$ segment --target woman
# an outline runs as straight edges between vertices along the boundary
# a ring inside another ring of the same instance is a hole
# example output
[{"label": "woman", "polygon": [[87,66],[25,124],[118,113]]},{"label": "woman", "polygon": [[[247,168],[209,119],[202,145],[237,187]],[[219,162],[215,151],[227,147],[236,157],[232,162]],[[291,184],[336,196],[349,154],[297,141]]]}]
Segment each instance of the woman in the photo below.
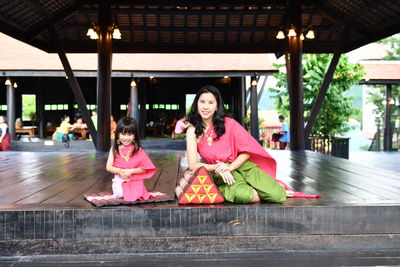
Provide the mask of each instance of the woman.
[{"label": "woman", "polygon": [[1,115],[0,118],[0,151],[10,151],[10,145],[11,135],[9,134],[9,130],[7,122],[7,118],[3,115]]},{"label": "woman", "polygon": [[174,129],[171,136],[171,139],[181,139],[186,138],[186,131],[189,126],[189,124],[183,114],[179,114],[182,116],[179,116],[180,118],[176,123],[174,126]]},{"label": "woman", "polygon": [[[233,119],[225,116],[221,95],[217,88],[210,86],[206,86],[198,90],[187,119],[191,124],[187,131],[187,144],[188,164],[191,172],[203,165],[209,171],[214,173],[215,182],[223,195],[226,201],[237,203],[251,203],[263,200],[270,202],[281,203],[286,200],[286,191],[284,187],[274,179],[276,170],[276,162],[242,126]],[[205,163],[199,162],[197,153],[200,154]]]}]

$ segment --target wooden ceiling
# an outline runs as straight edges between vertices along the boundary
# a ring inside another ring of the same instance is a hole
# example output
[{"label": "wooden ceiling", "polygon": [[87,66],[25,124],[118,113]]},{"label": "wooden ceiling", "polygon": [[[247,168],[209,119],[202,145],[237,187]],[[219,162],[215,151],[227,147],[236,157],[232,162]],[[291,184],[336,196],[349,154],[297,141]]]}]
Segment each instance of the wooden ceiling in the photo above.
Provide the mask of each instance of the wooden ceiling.
[{"label": "wooden ceiling", "polygon": [[[121,29],[122,39],[113,41],[113,50],[117,53],[284,53],[286,40],[276,40],[278,30],[288,27],[288,17],[291,1],[265,0],[233,0],[227,1],[215,0],[193,1],[153,0],[123,1],[111,1],[111,20]],[[400,0],[307,0],[301,1],[301,22],[303,30],[312,27],[317,37],[312,40],[304,40],[303,49],[305,53],[324,53],[333,52],[344,31],[349,32],[344,41],[345,52],[400,32]],[[58,0],[0,0],[0,31],[4,33],[48,52],[55,52],[48,29],[50,25],[54,25],[67,53],[84,53],[97,51],[96,42],[85,35],[91,23],[97,23],[98,1]]]}]

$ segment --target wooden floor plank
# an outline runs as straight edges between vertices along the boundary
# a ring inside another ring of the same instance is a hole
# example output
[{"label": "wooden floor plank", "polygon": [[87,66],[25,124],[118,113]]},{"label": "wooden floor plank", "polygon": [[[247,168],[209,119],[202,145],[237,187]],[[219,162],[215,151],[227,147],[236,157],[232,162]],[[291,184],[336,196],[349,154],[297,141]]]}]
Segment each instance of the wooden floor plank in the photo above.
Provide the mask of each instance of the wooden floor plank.
[{"label": "wooden floor plank", "polygon": [[179,165],[179,160],[177,160],[174,164],[170,164],[165,166],[163,169],[162,173],[154,189],[154,191],[156,191],[168,194],[172,197],[174,197],[175,193],[175,189],[178,177]]}]

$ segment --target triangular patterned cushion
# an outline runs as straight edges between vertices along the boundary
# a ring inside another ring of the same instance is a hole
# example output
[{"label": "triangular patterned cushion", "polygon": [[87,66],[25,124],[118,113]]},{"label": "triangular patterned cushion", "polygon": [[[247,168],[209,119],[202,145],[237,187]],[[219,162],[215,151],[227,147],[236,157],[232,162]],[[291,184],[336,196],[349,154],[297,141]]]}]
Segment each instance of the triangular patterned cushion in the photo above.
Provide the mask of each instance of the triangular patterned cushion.
[{"label": "triangular patterned cushion", "polygon": [[199,167],[191,176],[187,178],[182,178],[177,186],[175,191],[178,199],[179,204],[206,204],[221,203],[225,201],[221,193],[218,189],[214,182],[212,177],[209,174],[205,167]]}]

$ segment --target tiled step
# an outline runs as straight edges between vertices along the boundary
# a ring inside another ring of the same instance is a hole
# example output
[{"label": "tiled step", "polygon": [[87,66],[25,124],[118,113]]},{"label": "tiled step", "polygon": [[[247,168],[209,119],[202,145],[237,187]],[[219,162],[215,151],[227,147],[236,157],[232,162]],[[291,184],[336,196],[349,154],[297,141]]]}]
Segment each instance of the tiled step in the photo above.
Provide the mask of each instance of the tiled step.
[{"label": "tiled step", "polygon": [[207,207],[151,208],[75,209],[7,211],[0,212],[0,246],[6,255],[20,255],[58,253],[120,253],[125,251],[136,252],[167,252],[256,251],[303,250],[391,250],[400,248],[400,206],[366,206],[332,207],[319,206],[307,207],[293,207],[273,205],[263,206],[241,206]]}]

